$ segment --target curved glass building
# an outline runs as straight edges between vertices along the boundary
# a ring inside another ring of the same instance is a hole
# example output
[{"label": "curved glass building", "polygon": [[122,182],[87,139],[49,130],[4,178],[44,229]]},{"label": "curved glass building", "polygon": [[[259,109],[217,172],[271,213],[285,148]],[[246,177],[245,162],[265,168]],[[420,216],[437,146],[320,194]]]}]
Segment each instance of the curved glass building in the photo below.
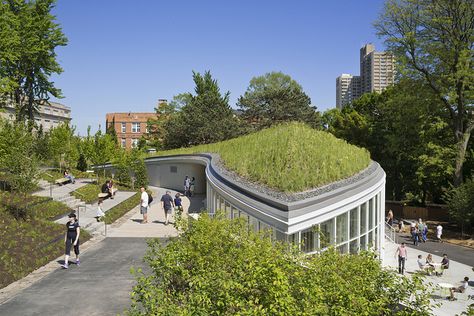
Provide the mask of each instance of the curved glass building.
[{"label": "curved glass building", "polygon": [[195,192],[206,196],[201,207],[212,214],[222,209],[228,218],[244,218],[251,230],[269,230],[275,239],[299,244],[302,251],[309,254],[319,252],[330,246],[334,246],[342,253],[354,253],[371,248],[381,253],[384,234],[385,173],[378,163],[372,161],[366,169],[348,178],[311,190],[294,194],[287,194],[268,189],[245,180],[222,167],[216,154],[195,154],[154,157],[145,160],[151,185],[183,191],[183,180],[186,175],[196,178]]}]

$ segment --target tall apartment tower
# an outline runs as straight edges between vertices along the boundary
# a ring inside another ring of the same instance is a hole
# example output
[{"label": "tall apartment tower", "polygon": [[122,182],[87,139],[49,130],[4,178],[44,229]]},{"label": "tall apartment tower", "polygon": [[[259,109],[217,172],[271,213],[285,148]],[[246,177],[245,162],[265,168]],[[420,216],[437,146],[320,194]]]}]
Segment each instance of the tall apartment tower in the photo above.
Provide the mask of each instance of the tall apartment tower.
[{"label": "tall apartment tower", "polygon": [[365,44],[360,50],[360,76],[354,76],[347,74],[343,74],[336,79],[336,105],[340,110],[345,105],[360,97],[363,93],[376,92],[380,93],[388,86],[394,84],[395,70],[395,63],[394,56],[387,52],[376,52],[374,44]]},{"label": "tall apartment tower", "polygon": [[338,109],[342,109],[344,105],[348,104],[359,97],[360,97],[361,93],[361,80],[360,76],[355,76],[348,74],[342,74],[341,76],[337,77],[336,82],[336,106]]},{"label": "tall apartment tower", "polygon": [[362,93],[375,92],[381,93],[386,87],[394,84],[395,68],[395,63],[394,56],[387,52],[376,52],[374,44],[367,44],[360,49],[360,72],[362,89]]}]

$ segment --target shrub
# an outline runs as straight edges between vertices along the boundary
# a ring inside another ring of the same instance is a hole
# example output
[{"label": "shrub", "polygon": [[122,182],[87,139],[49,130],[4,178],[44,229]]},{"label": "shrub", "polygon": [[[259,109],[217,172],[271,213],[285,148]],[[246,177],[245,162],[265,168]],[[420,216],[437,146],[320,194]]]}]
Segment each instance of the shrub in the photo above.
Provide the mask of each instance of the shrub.
[{"label": "shrub", "polygon": [[[132,291],[132,305],[128,313],[133,315],[397,315],[396,306],[401,302],[413,311],[413,315],[430,315],[429,295],[416,275],[410,278],[396,276],[395,272],[382,269],[379,261],[373,253],[368,252],[357,255],[343,255],[332,249],[315,256],[305,256],[295,248],[272,240],[265,232],[257,233],[248,230],[247,224],[242,220],[229,220],[219,213],[213,220],[204,214],[179,236],[163,246],[158,239],[149,240],[149,247],[145,259],[151,269],[150,275],[137,271],[137,284]],[[398,315],[408,315],[403,310]]]},{"label": "shrub", "polygon": [[120,165],[117,165],[117,170],[116,177],[119,183],[120,183],[126,186],[131,186],[132,180],[131,182],[131,177],[129,169],[126,165],[122,164],[118,164]]},{"label": "shrub", "polygon": [[78,160],[77,167],[78,170],[81,171],[85,172],[87,170],[88,166],[87,167],[87,162],[83,153],[81,153]]}]

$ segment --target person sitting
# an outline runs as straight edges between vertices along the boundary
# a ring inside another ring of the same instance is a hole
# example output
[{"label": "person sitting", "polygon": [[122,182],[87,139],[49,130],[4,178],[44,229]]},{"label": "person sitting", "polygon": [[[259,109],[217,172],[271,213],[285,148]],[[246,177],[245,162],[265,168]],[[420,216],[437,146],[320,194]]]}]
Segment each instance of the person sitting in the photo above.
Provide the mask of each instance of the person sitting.
[{"label": "person sitting", "polygon": [[113,180],[110,180],[108,184],[108,189],[110,194],[110,198],[113,199],[117,190],[115,186],[114,188],[114,184]]},{"label": "person sitting", "polygon": [[[449,259],[447,255],[448,254],[443,254],[443,258],[441,262],[441,267],[442,271],[447,270],[445,269],[449,269]],[[439,274],[441,275],[444,273],[442,272]]]},{"label": "person sitting", "polygon": [[417,262],[419,266],[420,269],[426,271],[428,275],[431,275],[431,273],[433,269],[433,267],[428,264],[425,264],[422,259],[422,255],[418,255],[418,259]]},{"label": "person sitting", "polygon": [[428,254],[426,258],[426,264],[431,266],[434,267],[433,263],[434,263],[432,256],[432,254]]},{"label": "person sitting", "polygon": [[70,180],[70,182],[74,184],[75,182],[75,178],[71,175],[67,169],[65,169],[63,175],[64,173],[64,178],[66,178]]},{"label": "person sitting", "polygon": [[459,287],[454,287],[450,289],[450,296],[446,298],[452,301],[456,300],[457,299],[453,296],[455,292],[460,293],[464,293],[468,287],[469,278],[466,276],[464,279]]},{"label": "person sitting", "polygon": [[107,197],[104,198],[108,198],[112,196],[112,195],[109,188],[109,182],[111,181],[107,180],[106,181],[102,186],[101,189],[101,193],[103,193],[107,194]]}]

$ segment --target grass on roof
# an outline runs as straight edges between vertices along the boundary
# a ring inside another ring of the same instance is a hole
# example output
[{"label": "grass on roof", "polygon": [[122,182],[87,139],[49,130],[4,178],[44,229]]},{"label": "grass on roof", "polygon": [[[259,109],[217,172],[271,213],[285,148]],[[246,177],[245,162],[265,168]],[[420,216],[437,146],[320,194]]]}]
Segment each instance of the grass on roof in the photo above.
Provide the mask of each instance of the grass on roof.
[{"label": "grass on roof", "polygon": [[304,124],[294,122],[279,125],[248,135],[217,143],[157,152],[157,156],[183,154],[208,153],[216,153],[220,155],[226,168],[235,172],[245,178],[265,185],[271,188],[290,193],[303,191],[318,187],[351,176],[368,167],[371,158],[367,150],[351,145],[327,132],[315,130]]}]

